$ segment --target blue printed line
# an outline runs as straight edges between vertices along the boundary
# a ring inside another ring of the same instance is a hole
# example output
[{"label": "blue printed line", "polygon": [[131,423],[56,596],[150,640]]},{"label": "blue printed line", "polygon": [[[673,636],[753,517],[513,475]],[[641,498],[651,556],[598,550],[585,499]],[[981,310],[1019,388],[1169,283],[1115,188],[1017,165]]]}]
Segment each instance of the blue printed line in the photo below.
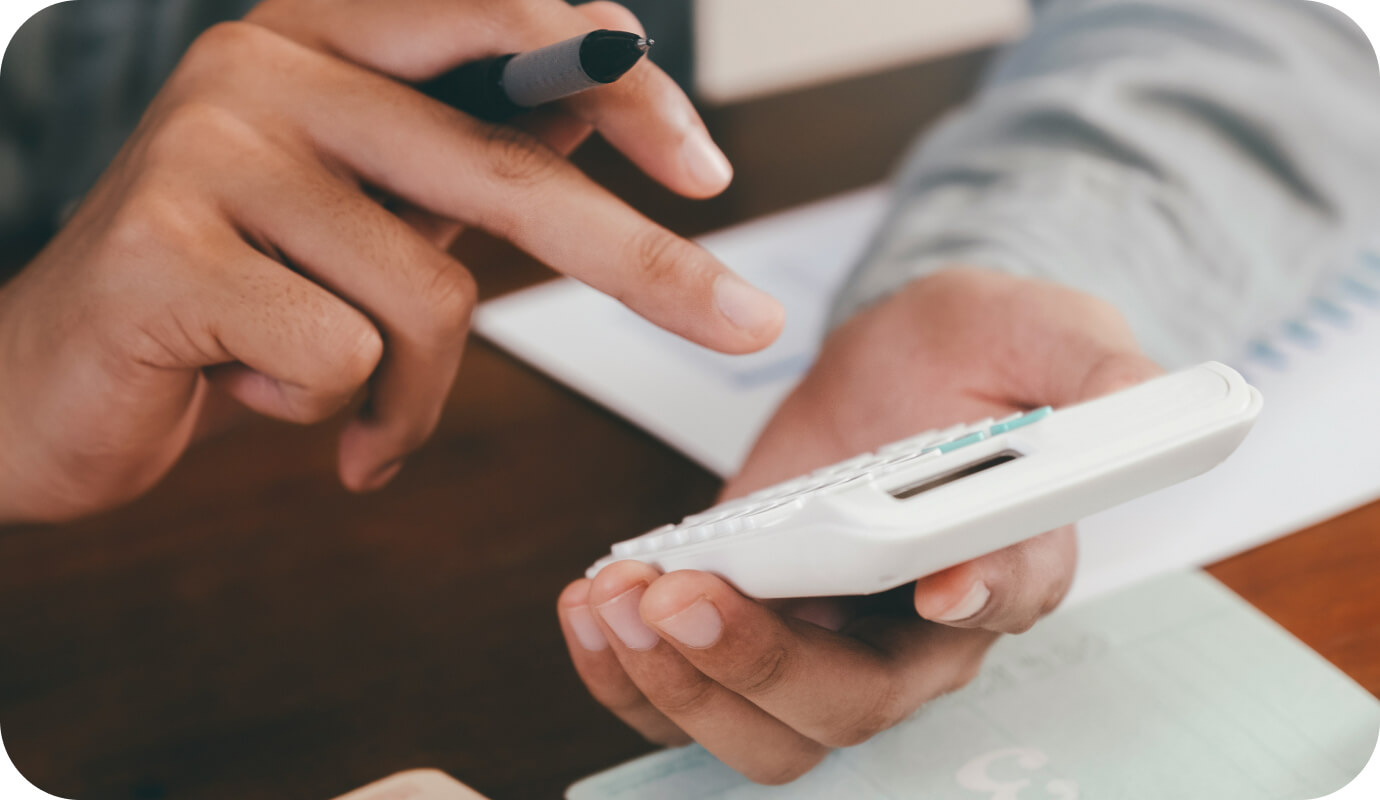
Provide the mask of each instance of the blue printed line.
[{"label": "blue printed line", "polygon": [[1284,327],[1285,334],[1296,343],[1308,347],[1317,346],[1320,337],[1314,330],[1302,321],[1294,320],[1286,323]]},{"label": "blue printed line", "polygon": [[1282,370],[1286,368],[1288,363],[1287,357],[1266,340],[1254,340],[1249,347],[1249,355],[1251,359],[1277,370]]},{"label": "blue printed line", "polygon": [[1354,277],[1347,277],[1342,279],[1341,284],[1342,289],[1350,296],[1372,306],[1380,305],[1380,291]]},{"label": "blue printed line", "polygon": [[1318,297],[1313,299],[1311,304],[1316,316],[1339,326],[1345,326],[1352,320],[1352,314],[1348,310],[1327,298]]}]

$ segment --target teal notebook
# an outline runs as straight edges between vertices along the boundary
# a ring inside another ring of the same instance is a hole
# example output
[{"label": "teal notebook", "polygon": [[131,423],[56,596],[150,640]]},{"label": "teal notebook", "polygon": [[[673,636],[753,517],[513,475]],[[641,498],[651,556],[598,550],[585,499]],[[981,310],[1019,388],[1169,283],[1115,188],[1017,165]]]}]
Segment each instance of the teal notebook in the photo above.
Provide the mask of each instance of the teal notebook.
[{"label": "teal notebook", "polygon": [[1380,726],[1380,702],[1244,601],[1204,573],[1180,573],[1152,581],[1055,614],[1026,635],[1004,638],[992,651],[978,680],[964,690],[932,702],[905,723],[863,745],[834,753],[814,771],[788,787],[760,787],[745,781],[697,746],[659,752],[581,781],[568,789],[568,800],[679,800],[785,798],[796,800],[1168,800],[1306,800],[1338,790],[1359,773],[1373,751]]}]

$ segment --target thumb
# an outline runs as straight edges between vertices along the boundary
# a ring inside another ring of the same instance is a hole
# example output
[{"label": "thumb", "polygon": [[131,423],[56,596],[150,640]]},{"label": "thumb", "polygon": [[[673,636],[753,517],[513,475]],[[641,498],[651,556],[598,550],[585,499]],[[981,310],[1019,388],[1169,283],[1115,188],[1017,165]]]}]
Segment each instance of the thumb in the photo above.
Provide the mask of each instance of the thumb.
[{"label": "thumb", "polygon": [[1078,388],[1070,397],[1070,402],[1081,402],[1117,392],[1147,381],[1164,374],[1165,370],[1155,362],[1139,352],[1114,352],[1092,363],[1085,372]]}]

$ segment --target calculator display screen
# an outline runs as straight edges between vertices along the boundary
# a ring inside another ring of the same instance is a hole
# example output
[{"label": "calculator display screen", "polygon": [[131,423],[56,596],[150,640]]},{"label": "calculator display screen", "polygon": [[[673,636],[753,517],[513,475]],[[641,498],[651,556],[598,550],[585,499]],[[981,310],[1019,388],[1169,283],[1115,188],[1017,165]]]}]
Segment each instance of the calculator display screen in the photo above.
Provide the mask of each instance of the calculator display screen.
[{"label": "calculator display screen", "polygon": [[900,500],[905,500],[940,487],[989,470],[1020,458],[1022,454],[1013,450],[1007,450],[991,456],[981,461],[935,476],[928,477],[920,482],[902,487],[891,491],[892,496]]}]

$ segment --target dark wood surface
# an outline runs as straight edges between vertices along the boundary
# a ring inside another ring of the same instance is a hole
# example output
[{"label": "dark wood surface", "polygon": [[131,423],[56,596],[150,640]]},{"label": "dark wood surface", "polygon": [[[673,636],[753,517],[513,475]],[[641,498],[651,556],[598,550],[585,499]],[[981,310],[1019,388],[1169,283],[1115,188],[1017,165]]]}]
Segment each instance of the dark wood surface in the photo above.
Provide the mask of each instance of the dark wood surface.
[{"label": "dark wood surface", "polygon": [[[120,511],[66,526],[0,529],[0,730],[13,761],[35,784],[61,796],[83,798],[328,798],[400,769],[439,766],[496,799],[557,797],[571,781],[652,749],[587,698],[568,664],[554,616],[554,597],[609,544],[710,503],[718,481],[635,428],[482,342],[474,342],[437,436],[381,494],[357,498],[340,489],[333,475],[335,425],[306,430],[258,420],[199,447],[151,495]],[[583,165],[676,229],[690,234],[878,179],[913,133],[964,92],[982,58],[967,57],[711,114],[713,125],[740,169],[738,185],[724,198],[704,205],[676,200],[650,186],[597,143],[581,157]],[[1218,565],[1211,571],[1369,689],[1380,694],[1380,505],[1375,505]],[[470,237],[461,247],[489,296],[545,278],[546,270],[483,237]],[[902,91],[913,103],[889,102]]]}]

